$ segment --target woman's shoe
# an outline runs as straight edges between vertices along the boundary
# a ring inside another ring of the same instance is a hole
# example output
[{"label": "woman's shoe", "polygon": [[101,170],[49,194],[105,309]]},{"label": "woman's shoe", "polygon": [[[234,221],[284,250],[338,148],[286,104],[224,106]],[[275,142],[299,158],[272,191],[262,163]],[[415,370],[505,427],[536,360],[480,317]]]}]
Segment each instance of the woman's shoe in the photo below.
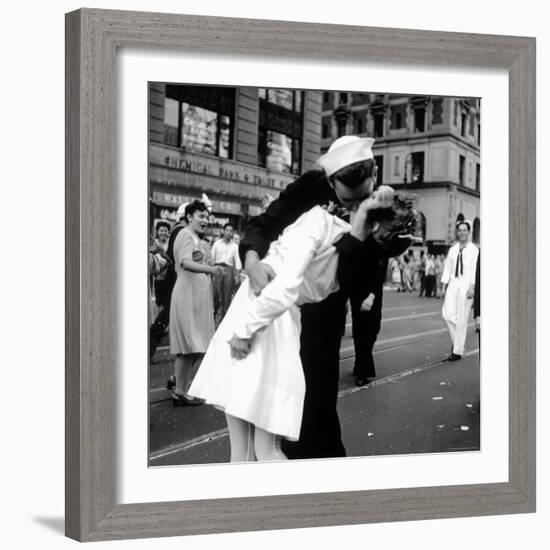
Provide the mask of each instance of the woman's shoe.
[{"label": "woman's shoe", "polygon": [[191,397],[187,397],[183,395],[178,394],[174,392],[172,395],[172,400],[173,406],[196,406],[204,404],[205,401],[203,399]]},{"label": "woman's shoe", "polygon": [[166,388],[169,390],[173,390],[175,388],[176,384],[176,379],[174,375],[170,375],[168,379],[166,384]]}]

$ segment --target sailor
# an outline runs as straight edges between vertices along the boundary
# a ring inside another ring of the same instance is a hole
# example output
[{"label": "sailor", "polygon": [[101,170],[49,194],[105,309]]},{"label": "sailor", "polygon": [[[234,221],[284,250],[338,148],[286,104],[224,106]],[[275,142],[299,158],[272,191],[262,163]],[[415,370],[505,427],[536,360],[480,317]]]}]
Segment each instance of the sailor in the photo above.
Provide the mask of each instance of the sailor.
[{"label": "sailor", "polygon": [[452,344],[452,351],[448,358],[449,361],[456,361],[462,358],[464,351],[469,315],[473,302],[474,295],[476,267],[479,250],[470,240],[471,222],[463,219],[456,224],[457,242],[450,249],[447,256],[441,281],[444,300],[442,311],[442,316],[447,324]]}]

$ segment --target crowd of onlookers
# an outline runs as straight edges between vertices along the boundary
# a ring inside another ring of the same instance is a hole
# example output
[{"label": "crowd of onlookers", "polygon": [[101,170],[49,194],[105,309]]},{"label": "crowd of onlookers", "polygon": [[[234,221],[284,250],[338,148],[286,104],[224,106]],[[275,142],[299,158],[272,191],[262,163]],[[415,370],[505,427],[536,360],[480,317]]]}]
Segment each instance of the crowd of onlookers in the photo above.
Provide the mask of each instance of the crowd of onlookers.
[{"label": "crowd of onlookers", "polygon": [[[155,224],[155,237],[150,237],[149,260],[150,290],[150,320],[153,324],[163,308],[164,296],[171,291],[174,281],[166,280],[171,278],[170,273],[173,260],[168,251],[169,239],[172,227],[177,228],[182,222],[178,221],[173,224],[162,219]],[[206,262],[213,267],[216,263],[214,256],[217,250],[227,248],[227,243],[234,243],[237,248],[241,237],[233,228],[231,224],[226,224],[218,237],[211,235],[199,234],[200,246],[204,252]],[[212,284],[212,297],[217,315],[217,324],[228,306],[227,297],[222,295],[219,278]],[[240,283],[242,275],[242,268],[237,254],[232,251],[235,259],[235,266],[226,265],[232,268],[230,271],[234,284],[229,285],[231,296]]]},{"label": "crowd of onlookers", "polygon": [[150,297],[149,324],[150,328],[149,347],[150,360],[153,361],[156,350],[167,333],[169,333],[170,352],[174,359],[174,375],[169,378],[168,388],[174,390],[172,397],[175,405],[199,405],[202,401],[188,396],[187,390],[217,325],[221,322],[240,283],[242,268],[238,253],[239,237],[230,223],[226,223],[218,240],[206,235],[210,212],[206,202],[197,200],[181,206],[176,215],[176,223],[172,225],[163,219],[155,224],[155,237],[151,239],[149,251]]},{"label": "crowd of onlookers", "polygon": [[427,253],[423,250],[416,254],[411,249],[399,257],[390,259],[388,270],[388,275],[387,279],[398,292],[418,292],[420,296],[440,298],[442,295],[442,288],[441,279],[444,267],[445,257],[442,253],[437,255]]}]

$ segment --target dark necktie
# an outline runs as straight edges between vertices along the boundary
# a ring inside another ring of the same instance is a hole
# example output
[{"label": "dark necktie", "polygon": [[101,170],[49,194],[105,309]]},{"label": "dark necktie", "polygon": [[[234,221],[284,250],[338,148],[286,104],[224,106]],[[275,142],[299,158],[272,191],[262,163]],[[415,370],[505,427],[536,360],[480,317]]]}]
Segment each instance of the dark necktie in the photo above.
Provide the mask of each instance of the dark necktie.
[{"label": "dark necktie", "polygon": [[463,272],[463,258],[462,254],[464,250],[460,249],[455,268],[455,278],[459,276],[459,275],[462,276]]}]

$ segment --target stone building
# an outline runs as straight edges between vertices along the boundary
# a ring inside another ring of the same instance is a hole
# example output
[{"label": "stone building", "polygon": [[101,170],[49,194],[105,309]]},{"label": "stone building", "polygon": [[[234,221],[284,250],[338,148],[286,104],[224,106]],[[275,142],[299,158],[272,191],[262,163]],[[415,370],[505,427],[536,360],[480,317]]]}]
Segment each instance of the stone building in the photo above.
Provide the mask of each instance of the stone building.
[{"label": "stone building", "polygon": [[151,83],[149,87],[149,180],[150,226],[160,219],[173,220],[178,206],[206,193],[213,204],[213,211],[209,221],[208,234],[216,237],[225,223],[231,222],[238,232],[242,232],[249,217],[258,214],[266,204],[301,173],[312,168],[320,153],[321,111],[322,92],[312,91]]},{"label": "stone building", "polygon": [[480,99],[466,98],[342,92],[323,92],[321,150],[326,151],[332,142],[342,135],[354,134],[376,138],[374,153],[378,168],[378,181],[400,190],[408,190],[417,196],[417,206],[422,222],[420,231],[429,252],[444,252],[455,237],[455,222],[463,218],[473,221],[473,242],[479,242],[480,224]]}]

